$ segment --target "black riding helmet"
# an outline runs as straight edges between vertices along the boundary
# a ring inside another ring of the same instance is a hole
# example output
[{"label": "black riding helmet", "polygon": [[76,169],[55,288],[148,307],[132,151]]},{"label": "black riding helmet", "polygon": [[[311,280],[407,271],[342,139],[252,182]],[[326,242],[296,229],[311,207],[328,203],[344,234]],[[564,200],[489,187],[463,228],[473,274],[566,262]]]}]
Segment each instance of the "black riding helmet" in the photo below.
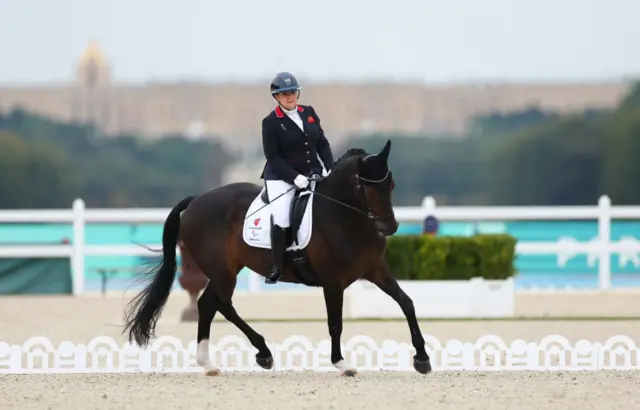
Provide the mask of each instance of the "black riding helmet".
[{"label": "black riding helmet", "polygon": [[272,79],[270,87],[272,96],[281,92],[292,91],[297,91],[302,90],[295,76],[288,72],[280,72]]}]

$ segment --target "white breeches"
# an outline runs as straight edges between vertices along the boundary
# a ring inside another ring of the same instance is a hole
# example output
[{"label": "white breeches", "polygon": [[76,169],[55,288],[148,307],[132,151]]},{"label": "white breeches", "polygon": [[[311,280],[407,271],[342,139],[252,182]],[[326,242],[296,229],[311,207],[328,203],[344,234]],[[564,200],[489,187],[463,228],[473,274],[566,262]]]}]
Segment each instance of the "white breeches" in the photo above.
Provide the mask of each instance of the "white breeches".
[{"label": "white breeches", "polygon": [[266,183],[268,195],[270,203],[271,213],[273,216],[274,224],[279,226],[285,228],[290,226],[290,216],[291,204],[295,194],[295,186],[284,181],[280,180],[267,180]]}]

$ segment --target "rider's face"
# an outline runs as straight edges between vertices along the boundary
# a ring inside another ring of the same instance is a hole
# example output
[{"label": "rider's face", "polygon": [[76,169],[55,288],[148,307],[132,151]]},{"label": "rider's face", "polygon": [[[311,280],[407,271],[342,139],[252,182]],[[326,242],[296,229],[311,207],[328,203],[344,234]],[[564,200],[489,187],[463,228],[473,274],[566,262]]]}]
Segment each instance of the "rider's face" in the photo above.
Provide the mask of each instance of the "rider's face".
[{"label": "rider's face", "polygon": [[293,109],[296,105],[297,101],[298,91],[287,91],[276,94],[276,98],[281,105],[287,109]]}]

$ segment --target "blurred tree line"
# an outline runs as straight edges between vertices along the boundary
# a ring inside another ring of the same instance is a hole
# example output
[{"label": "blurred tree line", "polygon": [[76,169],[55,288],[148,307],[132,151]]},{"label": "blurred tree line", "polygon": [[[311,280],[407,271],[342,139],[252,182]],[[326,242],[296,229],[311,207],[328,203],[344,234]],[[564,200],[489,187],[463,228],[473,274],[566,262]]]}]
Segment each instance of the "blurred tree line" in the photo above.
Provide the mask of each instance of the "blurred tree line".
[{"label": "blurred tree line", "polygon": [[[607,193],[615,204],[640,204],[640,85],[636,85],[614,110],[591,110],[572,115],[545,112],[535,107],[509,114],[492,114],[474,118],[468,135],[435,138],[431,136],[373,135],[354,137],[341,146],[334,144],[334,156],[339,157],[346,147],[361,147],[377,153],[389,137],[393,142],[390,160],[396,182],[394,204],[400,206],[419,205],[425,195],[435,196],[439,204],[504,205],[596,205],[599,195]],[[157,140],[140,139],[133,135],[102,136],[91,125],[63,123],[18,110],[0,116],[0,208],[36,208],[69,207],[75,197],[82,197],[91,207],[170,206],[182,198],[220,185],[223,172],[234,159],[216,139],[191,141],[180,135],[170,135]]]},{"label": "blurred tree line", "polygon": [[[578,114],[568,115],[546,112],[534,107],[516,113],[481,116],[474,119],[468,135],[463,138],[431,138],[427,136],[391,136],[392,148],[390,160],[396,183],[394,204],[402,206],[419,205],[425,195],[433,195],[439,204],[472,205],[595,205],[602,194],[608,194],[615,205],[640,204],[640,85],[636,85],[614,110],[588,110]],[[389,135],[373,135],[365,137],[353,137],[346,146],[361,146],[372,152],[378,152]]]},{"label": "blurred tree line", "polygon": [[97,129],[90,125],[59,122],[20,110],[15,110],[4,115],[0,114],[0,208],[33,208],[70,207],[74,198],[81,197],[90,207],[171,206],[185,196],[198,193],[220,185],[222,173],[232,159],[217,140],[190,140],[181,135],[169,135],[157,140],[145,140],[132,135],[100,136]]}]

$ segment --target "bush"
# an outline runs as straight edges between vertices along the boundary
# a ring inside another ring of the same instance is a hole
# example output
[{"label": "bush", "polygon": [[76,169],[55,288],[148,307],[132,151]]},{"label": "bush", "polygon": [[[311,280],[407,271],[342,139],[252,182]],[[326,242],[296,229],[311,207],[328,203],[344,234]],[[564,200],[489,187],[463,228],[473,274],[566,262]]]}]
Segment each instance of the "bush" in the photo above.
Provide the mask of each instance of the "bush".
[{"label": "bush", "polygon": [[467,280],[473,277],[482,277],[486,279],[505,279],[515,275],[515,248],[517,240],[512,236],[504,234],[493,234],[489,235],[477,235],[470,237],[434,237],[423,235],[401,235],[388,238],[385,260],[396,278],[402,280]]}]

